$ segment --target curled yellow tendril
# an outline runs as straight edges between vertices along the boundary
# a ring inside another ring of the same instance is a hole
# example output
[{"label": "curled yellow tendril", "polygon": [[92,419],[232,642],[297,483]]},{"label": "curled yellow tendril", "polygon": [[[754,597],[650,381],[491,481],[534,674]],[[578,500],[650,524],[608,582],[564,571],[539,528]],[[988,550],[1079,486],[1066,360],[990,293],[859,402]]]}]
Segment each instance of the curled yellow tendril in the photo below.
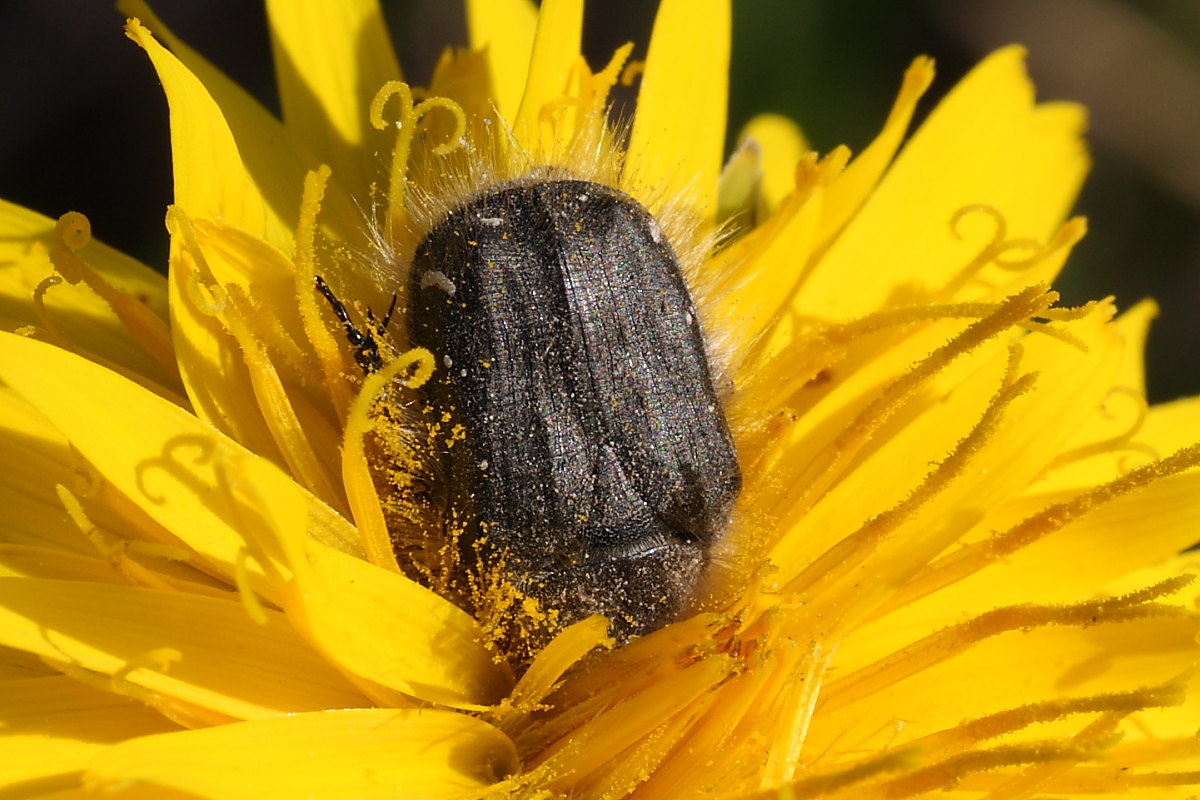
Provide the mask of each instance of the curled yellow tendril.
[{"label": "curled yellow tendril", "polygon": [[92,241],[90,221],[80,212],[67,212],[57,220],[52,243],[47,254],[56,273],[40,282],[34,291],[34,306],[40,320],[58,345],[73,350],[64,334],[51,320],[43,299],[48,289],[64,281],[72,285],[84,284],[105,303],[135,342],[139,345],[170,374],[177,374],[170,332],[166,322],[155,314],[144,302],[112,284],[77,253]]},{"label": "curled yellow tendril", "polygon": [[64,349],[74,351],[69,340],[53,321],[45,304],[45,296],[50,289],[63,283],[64,279],[58,274],[48,276],[40,281],[34,289],[32,298],[35,311],[44,329],[49,333],[55,344]]},{"label": "curled yellow tendril", "polygon": [[[963,220],[971,216],[983,216],[993,223],[992,235],[975,257],[955,275],[942,291],[951,294],[956,293],[972,280],[976,279],[980,271],[989,264],[1011,271],[1022,270],[1034,266],[1048,251],[1041,243],[1029,238],[1007,239],[1007,220],[996,207],[983,203],[976,203],[964,206],[956,210],[949,221],[951,232],[960,241],[964,238],[961,227]],[[1021,258],[1004,256],[1023,250],[1027,255]]]},{"label": "curled yellow tendril", "polygon": [[434,109],[441,109],[451,114],[455,123],[454,131],[445,141],[431,148],[434,155],[444,155],[463,145],[467,124],[466,114],[458,104],[446,97],[429,97],[414,105],[413,92],[409,85],[400,81],[388,81],[378,91],[370,104],[369,117],[372,126],[383,131],[388,125],[383,116],[384,107],[392,97],[398,98],[399,114],[396,124],[399,132],[393,150],[389,177],[387,211],[387,230],[393,231],[403,218],[406,193],[406,179],[413,141],[421,118]]},{"label": "curled yellow tendril", "polygon": [[191,267],[185,285],[188,298],[199,312],[208,316],[217,317],[224,312],[228,298],[224,287],[215,282],[204,282],[200,274],[211,276],[211,271],[196,238],[195,231],[190,218],[174,205],[167,209],[166,220],[168,231],[175,237],[179,238],[181,245],[181,259],[186,263],[190,261]]},{"label": "curled yellow tendril", "polygon": [[387,527],[366,461],[364,439],[373,427],[370,409],[377,396],[397,377],[408,372],[404,385],[410,388],[419,388],[433,373],[436,364],[432,353],[424,348],[414,348],[383,367],[380,371],[367,376],[358,395],[351,406],[343,436],[343,482],[349,504],[368,559],[372,563],[395,572],[400,572]]}]

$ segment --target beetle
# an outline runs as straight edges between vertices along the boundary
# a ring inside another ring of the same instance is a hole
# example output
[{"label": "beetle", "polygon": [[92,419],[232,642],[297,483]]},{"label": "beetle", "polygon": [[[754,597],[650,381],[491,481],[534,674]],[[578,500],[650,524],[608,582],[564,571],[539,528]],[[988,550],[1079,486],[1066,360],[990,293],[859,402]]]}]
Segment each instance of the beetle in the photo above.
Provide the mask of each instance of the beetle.
[{"label": "beetle", "polygon": [[607,616],[619,641],[655,630],[678,616],[688,603],[708,563],[710,547],[728,523],[742,482],[735,450],[717,393],[699,320],[674,251],[651,214],[632,198],[609,186],[570,177],[526,179],[490,186],[449,210],[416,245],[409,272],[407,329],[411,344],[430,349],[441,368],[422,389],[428,410],[449,416],[466,431],[462,439],[437,454],[441,479],[435,500],[448,538],[455,538],[464,565],[482,575],[498,563],[517,589],[568,623],[596,613]]}]

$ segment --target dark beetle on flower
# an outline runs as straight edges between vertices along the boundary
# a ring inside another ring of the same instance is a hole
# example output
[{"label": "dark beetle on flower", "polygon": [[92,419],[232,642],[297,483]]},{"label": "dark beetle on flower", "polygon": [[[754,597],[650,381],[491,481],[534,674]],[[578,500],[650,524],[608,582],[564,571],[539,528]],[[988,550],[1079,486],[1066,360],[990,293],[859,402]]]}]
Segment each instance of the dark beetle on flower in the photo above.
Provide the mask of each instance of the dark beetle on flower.
[{"label": "dark beetle on flower", "polygon": [[[698,318],[674,252],[652,215],[616,189],[585,180],[525,180],[490,187],[449,211],[418,243],[408,275],[409,342],[432,352],[439,369],[422,389],[427,414],[448,415],[465,435],[439,448],[434,503],[443,527],[443,541],[456,541],[461,565],[482,575],[498,563],[513,586],[566,624],[595,613],[607,616],[619,641],[655,630],[678,616],[688,602],[708,562],[709,547],[727,524],[742,481],[734,449],[714,386]],[[347,326],[360,364],[379,359],[373,341]]]}]

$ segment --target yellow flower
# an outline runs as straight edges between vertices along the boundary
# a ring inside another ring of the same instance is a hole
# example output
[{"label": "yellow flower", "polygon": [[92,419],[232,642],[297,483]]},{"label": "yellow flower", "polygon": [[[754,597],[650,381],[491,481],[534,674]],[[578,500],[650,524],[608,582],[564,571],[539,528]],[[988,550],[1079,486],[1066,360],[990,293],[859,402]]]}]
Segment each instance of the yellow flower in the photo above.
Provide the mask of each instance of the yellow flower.
[{"label": "yellow flower", "polygon": [[[446,54],[424,93],[403,85],[375,3],[268,2],[285,121],[279,123],[132,0],[127,33],[150,57],[170,103],[175,186],[167,280],[93,240],[80,213],[53,222],[13,205],[0,205],[0,285],[10,332],[0,337],[4,521],[0,560],[0,781],[11,796],[312,797],[844,798],[1094,796],[1191,797],[1200,783],[1200,628],[1191,545],[1200,507],[1200,402],[1145,407],[1140,350],[1153,306],[1056,308],[1049,285],[1084,228],[1064,218],[1087,168],[1078,107],[1035,103],[1016,48],[999,51],[974,70],[899,149],[933,64],[915,60],[879,136],[855,158],[842,147],[818,158],[786,119],[756,118],[723,171],[729,0],[663,0],[644,65],[623,50],[595,74],[579,58],[582,0],[474,0],[467,4],[471,49]],[[569,627],[517,674],[496,649],[496,631],[404,573],[389,540],[386,487],[368,468],[372,398],[428,377],[429,354],[402,349],[366,381],[313,281],[323,275],[357,318],[386,306],[413,238],[436,204],[487,183],[548,168],[619,186],[657,215],[687,264],[726,377],[745,488],[691,616],[622,647],[606,650],[605,622],[593,617]],[[606,123],[606,93],[620,79],[638,81],[638,108],[625,140]]]}]

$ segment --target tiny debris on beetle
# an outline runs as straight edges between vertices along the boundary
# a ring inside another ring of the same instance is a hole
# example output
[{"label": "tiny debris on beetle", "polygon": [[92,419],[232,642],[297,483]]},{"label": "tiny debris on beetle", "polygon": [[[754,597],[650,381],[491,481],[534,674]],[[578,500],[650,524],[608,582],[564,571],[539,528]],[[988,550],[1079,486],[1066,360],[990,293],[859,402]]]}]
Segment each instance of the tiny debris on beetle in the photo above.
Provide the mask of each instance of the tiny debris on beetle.
[{"label": "tiny debris on beetle", "polygon": [[423,289],[433,286],[441,290],[451,297],[455,295],[457,287],[453,281],[449,279],[445,273],[440,270],[428,270],[422,275],[419,286]]}]

